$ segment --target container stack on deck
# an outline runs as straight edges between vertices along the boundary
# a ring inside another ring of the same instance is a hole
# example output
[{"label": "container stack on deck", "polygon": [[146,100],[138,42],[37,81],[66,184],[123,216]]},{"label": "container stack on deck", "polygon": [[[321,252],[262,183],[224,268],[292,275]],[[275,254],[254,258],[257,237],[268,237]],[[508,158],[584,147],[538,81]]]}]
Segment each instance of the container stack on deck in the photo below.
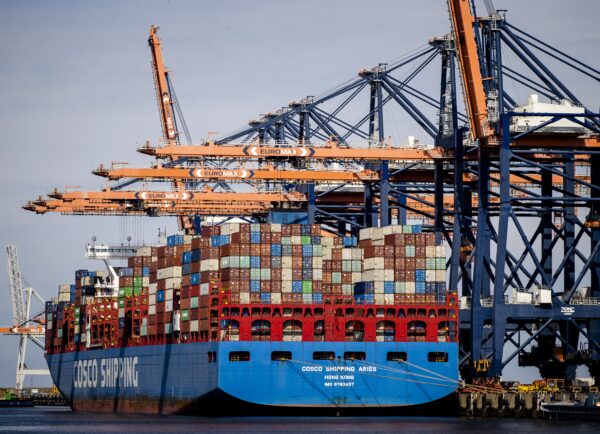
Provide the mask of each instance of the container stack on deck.
[{"label": "container stack on deck", "polygon": [[[445,286],[445,250],[436,244],[434,235],[422,233],[420,226],[392,226],[362,230],[359,238],[334,236],[323,231],[320,225],[243,224],[231,223],[217,226],[204,227],[198,237],[175,235],[168,237],[166,246],[141,248],[136,256],[129,258],[127,267],[118,269],[118,289],[110,289],[111,282],[107,272],[77,271],[75,285],[61,287],[57,301],[47,303],[47,347],[58,351],[155,343],[171,341],[240,339],[240,316],[269,317],[294,312],[294,316],[307,315],[323,316],[323,327],[328,328],[327,316],[335,307],[338,317],[367,306],[372,313],[393,306],[410,305],[434,306],[455,303],[453,295],[448,301]],[[281,340],[281,330],[264,334],[254,332],[264,326],[253,323],[252,334],[263,340]],[[290,339],[323,339],[318,334],[291,330]],[[456,321],[456,312],[452,308],[444,320]],[[336,340],[332,330],[329,338]]]}]

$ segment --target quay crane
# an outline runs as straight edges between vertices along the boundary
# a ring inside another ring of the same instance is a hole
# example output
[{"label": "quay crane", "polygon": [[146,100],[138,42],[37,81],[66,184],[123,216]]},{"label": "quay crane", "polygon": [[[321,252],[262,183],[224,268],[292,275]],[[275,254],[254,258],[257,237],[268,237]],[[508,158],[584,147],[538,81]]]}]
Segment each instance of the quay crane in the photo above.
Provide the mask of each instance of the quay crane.
[{"label": "quay crane", "polygon": [[[428,46],[392,62],[359,71],[357,77],[321,95],[293,101],[286,107],[262,115],[236,131],[198,145],[182,144],[173,108],[177,108],[155,28],[151,28],[150,42],[164,143],[142,146],[137,151],[157,159],[151,167],[100,167],[94,173],[116,183],[101,192],[61,192],[28,203],[25,208],[38,213],[160,215],[177,215],[181,229],[190,234],[199,226],[191,224],[191,217],[206,215],[239,216],[252,221],[275,221],[285,212],[302,212],[304,223],[320,223],[328,230],[341,234],[356,234],[361,228],[405,223],[417,218],[452,251],[447,262],[449,290],[461,296],[461,372],[464,380],[486,384],[497,381],[506,365],[516,358],[521,366],[536,366],[543,377],[573,379],[578,365],[585,365],[598,383],[600,377],[600,115],[587,108],[557,76],[541,56],[563,64],[598,84],[600,72],[511,24],[503,12],[488,8],[488,16],[477,16],[474,0],[447,0],[452,33],[431,39]],[[433,147],[413,142],[406,146],[392,146],[386,138],[384,119],[390,107],[396,107],[418,127]],[[414,79],[436,61],[440,60],[440,91],[436,98],[417,88]],[[508,82],[534,93],[525,106],[507,91]],[[138,182],[170,182],[172,192],[149,189],[146,185],[132,191],[122,190]],[[506,51],[516,58],[520,66],[505,64]],[[459,111],[461,81],[466,113]],[[532,302],[518,302],[523,291],[531,296]],[[345,115],[357,108],[362,117]],[[538,94],[552,103],[539,102]],[[514,352],[503,354],[512,345]]]}]

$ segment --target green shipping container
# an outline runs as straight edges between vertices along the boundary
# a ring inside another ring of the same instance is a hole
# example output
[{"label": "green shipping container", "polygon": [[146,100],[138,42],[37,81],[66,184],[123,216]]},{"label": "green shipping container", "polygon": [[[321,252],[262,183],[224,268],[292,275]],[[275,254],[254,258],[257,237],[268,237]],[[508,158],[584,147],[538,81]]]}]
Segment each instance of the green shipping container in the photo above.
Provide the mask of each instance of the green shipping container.
[{"label": "green shipping container", "polygon": [[311,236],[301,236],[301,244],[306,245],[310,245],[312,240],[311,241]]},{"label": "green shipping container", "polygon": [[190,307],[193,308],[198,308],[198,298],[197,296],[195,297],[191,297],[190,300]]},{"label": "green shipping container", "polygon": [[305,293],[312,293],[313,282],[311,281],[302,280],[302,292]]},{"label": "green shipping container", "polygon": [[187,310],[181,310],[181,321],[189,321],[189,311]]},{"label": "green shipping container", "polygon": [[135,277],[133,278],[134,286],[138,286],[141,287],[143,283],[143,277]]}]

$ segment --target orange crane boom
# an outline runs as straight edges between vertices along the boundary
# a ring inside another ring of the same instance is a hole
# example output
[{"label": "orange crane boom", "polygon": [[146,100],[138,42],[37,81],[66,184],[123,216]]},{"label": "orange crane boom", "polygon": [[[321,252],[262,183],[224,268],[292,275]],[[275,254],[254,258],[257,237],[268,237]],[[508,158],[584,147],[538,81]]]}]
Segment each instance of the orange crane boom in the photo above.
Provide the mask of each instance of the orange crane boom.
[{"label": "orange crane boom", "polygon": [[456,46],[466,99],[466,104],[469,114],[473,138],[485,140],[494,134],[488,123],[489,119],[486,96],[484,88],[474,30],[475,18],[472,13],[469,0],[448,0]]},{"label": "orange crane boom", "polygon": [[151,49],[152,57],[153,73],[155,84],[163,134],[163,138],[166,143],[178,142],[177,131],[176,131],[172,105],[172,99],[168,84],[167,75],[168,73],[164,64],[163,59],[161,44],[160,40],[157,35],[158,27],[154,25],[150,27],[150,33],[148,42]]},{"label": "orange crane boom", "polygon": [[290,181],[309,182],[357,182],[378,180],[378,174],[370,169],[357,172],[341,171],[294,170],[262,169],[243,169],[181,168],[127,168],[109,169],[101,167],[91,173],[114,180],[124,178],[136,178],[170,180],[176,179],[183,180],[237,180],[241,181],[252,180]]},{"label": "orange crane boom", "polygon": [[171,203],[174,201],[183,202],[191,202],[204,203],[208,202],[221,203],[226,203],[233,202],[237,203],[246,202],[252,202],[265,203],[286,201],[290,202],[305,201],[306,198],[304,194],[297,192],[216,192],[208,190],[202,191],[181,191],[177,192],[163,191],[150,191],[146,190],[134,191],[109,190],[95,191],[75,191],[61,192],[55,189],[54,191],[48,194],[49,197],[65,201],[81,199],[99,200],[110,201],[141,200],[149,202],[159,202],[163,201]]},{"label": "orange crane boom", "polygon": [[138,149],[139,152],[161,158],[168,157],[226,157],[254,159],[259,158],[298,158],[328,160],[351,160],[360,161],[364,160],[415,161],[431,162],[436,158],[442,158],[441,154],[434,150],[387,148],[353,148],[339,147],[332,143],[322,146],[296,146],[292,147],[270,146],[255,144],[216,144],[210,141],[207,145],[187,146],[177,146],[169,145],[161,147],[153,147],[146,145]]}]

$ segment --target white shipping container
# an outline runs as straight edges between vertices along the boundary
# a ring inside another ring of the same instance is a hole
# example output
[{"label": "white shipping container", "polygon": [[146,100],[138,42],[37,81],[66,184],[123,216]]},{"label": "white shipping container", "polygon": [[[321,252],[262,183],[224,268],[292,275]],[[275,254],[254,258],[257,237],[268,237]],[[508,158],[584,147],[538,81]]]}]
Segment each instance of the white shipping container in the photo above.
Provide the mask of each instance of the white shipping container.
[{"label": "white shipping container", "polygon": [[382,293],[375,293],[374,297],[375,303],[379,305],[384,304],[385,300],[384,294]]},{"label": "white shipping container", "polygon": [[121,318],[125,317],[125,308],[119,308],[118,314],[119,318]]},{"label": "white shipping container", "polygon": [[426,282],[435,282],[437,277],[437,275],[436,270],[426,270]]},{"label": "white shipping container", "polygon": [[182,274],[182,267],[180,266],[175,266],[171,267],[165,268],[164,274],[164,278],[174,278],[178,277],[181,278]]},{"label": "white shipping container", "polygon": [[359,231],[359,239],[361,240],[365,240],[371,238],[371,228],[365,228],[360,230]]},{"label": "white shipping container", "polygon": [[426,246],[426,257],[429,258],[435,258],[436,256],[436,246]]},{"label": "white shipping container", "polygon": [[46,324],[46,328],[49,330],[51,330],[53,326],[53,324],[51,320],[49,321],[47,321]]},{"label": "white shipping container", "polygon": [[200,285],[200,295],[209,295],[210,289],[210,284],[208,283],[203,283],[201,284]]},{"label": "white shipping container", "polygon": [[170,300],[171,302],[173,299],[173,295],[174,291],[171,289],[166,289],[165,292],[165,300],[168,301]]},{"label": "white shipping container", "polygon": [[137,249],[136,254],[138,256],[151,256],[152,253],[151,248],[152,247],[141,247]]},{"label": "white shipping container", "polygon": [[301,236],[291,236],[291,242],[293,245],[296,244],[301,244]]},{"label": "white shipping container", "polygon": [[148,314],[151,315],[151,316],[156,314],[156,306],[154,305],[149,305],[148,310]]},{"label": "white shipping container", "polygon": [[270,225],[271,232],[281,232],[282,230],[282,226],[283,225],[274,223]]},{"label": "white shipping container", "polygon": [[394,270],[392,269],[384,269],[384,273],[383,271],[384,277],[384,281],[393,281],[394,279]]},{"label": "white shipping container", "polygon": [[343,249],[342,252],[342,259],[345,260],[351,260],[352,258],[352,250],[350,249]]},{"label": "white shipping container", "polygon": [[160,280],[165,278],[165,269],[164,269],[160,268],[162,269],[157,269],[157,279],[159,279]]},{"label": "white shipping container", "polygon": [[142,278],[142,286],[145,287],[149,287],[150,283],[150,278],[147,276],[146,276]]},{"label": "white shipping container", "polygon": [[373,281],[374,290],[375,294],[384,294],[384,282],[382,281],[375,281],[374,283]]},{"label": "white shipping container", "polygon": [[240,292],[240,304],[249,304],[250,300],[250,293],[246,292]]},{"label": "white shipping container", "polygon": [[321,257],[313,257],[313,270],[316,269],[322,269],[323,265],[323,258]]},{"label": "white shipping container", "polygon": [[436,281],[439,282],[445,282],[446,280],[446,271],[444,270],[436,270]]},{"label": "white shipping container", "polygon": [[440,258],[444,258],[446,257],[446,253],[445,246],[441,245],[443,246],[436,246],[436,257]]},{"label": "white shipping container", "polygon": [[325,236],[321,238],[321,245],[324,246],[330,247],[334,245],[334,238],[332,237],[325,237]]},{"label": "white shipping container", "polygon": [[173,315],[173,331],[180,331],[180,313],[179,311],[175,311]]},{"label": "white shipping container", "polygon": [[191,321],[190,322],[190,332],[198,332],[199,330],[199,324],[198,320],[193,320]]},{"label": "white shipping container", "polygon": [[271,293],[271,304],[281,304],[281,293]]},{"label": "white shipping container", "polygon": [[318,281],[322,280],[323,270],[320,268],[314,268],[312,273],[313,275],[312,280],[317,281]]},{"label": "white shipping container", "polygon": [[155,294],[157,290],[157,283],[153,283],[149,284],[149,294]]},{"label": "white shipping container", "polygon": [[410,294],[414,294],[416,290],[416,285],[414,281],[409,281],[405,282],[405,292]]},{"label": "white shipping container", "polygon": [[403,229],[404,229],[402,225],[394,225],[392,226],[391,226],[393,235],[394,234],[399,234],[403,233]]},{"label": "white shipping container", "polygon": [[292,269],[290,268],[282,268],[281,273],[282,282],[283,281],[292,281]]},{"label": "white shipping container", "polygon": [[156,295],[155,293],[153,294],[149,294],[148,300],[148,304],[151,305],[155,305],[156,303]]},{"label": "white shipping container", "polygon": [[379,240],[383,240],[384,236],[383,228],[375,227],[377,228],[371,228],[372,230],[371,235],[371,239],[374,241]]},{"label": "white shipping container", "polygon": [[174,278],[166,278],[165,281],[165,289],[172,290],[174,287]]},{"label": "white shipping container", "polygon": [[282,269],[291,269],[292,267],[292,257],[290,256],[283,256],[282,259]]},{"label": "white shipping container", "polygon": [[291,279],[289,280],[283,280],[282,283],[282,292],[285,293],[291,293],[292,291],[292,283]]},{"label": "white shipping container", "polygon": [[200,271],[218,271],[219,269],[220,263],[219,259],[208,259],[204,260],[200,260]]},{"label": "white shipping container", "polygon": [[220,268],[223,269],[228,269],[230,266],[230,257],[228,256],[224,257],[223,256],[220,260]]},{"label": "white shipping container", "polygon": [[360,272],[352,272],[352,283],[357,283],[361,281],[362,281],[362,273]]},{"label": "white shipping container", "polygon": [[394,294],[384,294],[384,301],[386,305],[391,305],[395,304]]},{"label": "white shipping container", "polygon": [[166,300],[165,303],[165,311],[167,312],[171,312],[173,309],[173,301],[172,299],[170,300]]}]

